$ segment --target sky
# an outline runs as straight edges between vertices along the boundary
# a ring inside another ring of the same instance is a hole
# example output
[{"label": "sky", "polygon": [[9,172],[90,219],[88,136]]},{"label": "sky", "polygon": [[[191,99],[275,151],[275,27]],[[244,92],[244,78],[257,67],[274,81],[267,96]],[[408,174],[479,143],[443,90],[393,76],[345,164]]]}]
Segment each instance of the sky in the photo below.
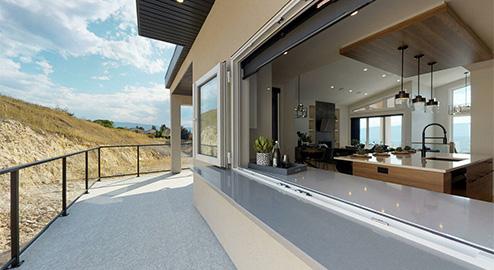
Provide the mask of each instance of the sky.
[{"label": "sky", "polygon": [[[59,0],[42,1],[36,0],[1,0],[0,8],[0,94],[51,107],[65,109],[83,119],[108,119],[114,121],[161,125],[170,123],[169,91],[164,84],[164,76],[175,47],[175,45],[138,36],[137,32],[135,0],[79,0],[75,1]],[[190,122],[192,109],[182,109],[183,126],[191,126]]]}]

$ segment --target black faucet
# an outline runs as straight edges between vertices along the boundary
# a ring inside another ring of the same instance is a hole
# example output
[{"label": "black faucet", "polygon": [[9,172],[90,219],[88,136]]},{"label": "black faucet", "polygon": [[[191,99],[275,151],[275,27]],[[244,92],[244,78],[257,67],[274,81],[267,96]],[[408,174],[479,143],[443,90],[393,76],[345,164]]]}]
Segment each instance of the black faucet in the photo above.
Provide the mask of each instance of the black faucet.
[{"label": "black faucet", "polygon": [[[443,144],[447,144],[447,133],[445,127],[438,123],[431,123],[424,127],[422,134],[422,149],[421,154],[422,158],[425,158],[426,156],[426,151],[425,140],[428,139],[441,139],[443,140]],[[426,137],[426,129],[431,126],[438,126],[442,128],[443,132],[443,137]]]}]

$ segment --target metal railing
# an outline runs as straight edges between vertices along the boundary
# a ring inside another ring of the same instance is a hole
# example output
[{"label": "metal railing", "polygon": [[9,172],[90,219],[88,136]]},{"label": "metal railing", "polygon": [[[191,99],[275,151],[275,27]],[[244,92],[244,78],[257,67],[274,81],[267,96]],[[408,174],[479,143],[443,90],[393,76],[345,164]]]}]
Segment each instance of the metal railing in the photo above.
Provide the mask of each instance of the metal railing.
[{"label": "metal railing", "polygon": [[[141,151],[143,147],[161,147],[170,146],[170,144],[143,144],[121,145],[104,145],[64,155],[42,160],[15,166],[0,170],[0,176],[10,173],[10,259],[0,269],[14,268],[20,266],[22,262],[19,256],[60,216],[68,216],[67,209],[83,195],[88,193],[92,185],[103,178],[117,177],[135,175],[138,177],[143,174],[150,173],[165,172],[170,170],[169,168],[161,170],[141,171]],[[61,161],[61,196],[62,202],[60,208],[60,212],[54,217],[26,244],[21,247],[20,238],[20,180],[21,182],[20,171],[26,169],[55,161]],[[129,173],[102,175],[102,149],[109,149],[134,148],[136,152],[135,159],[135,171]],[[67,204],[67,158],[84,154],[84,192],[80,194],[69,204]],[[90,186],[89,179],[89,153],[93,151],[97,151],[97,176],[94,182]]]}]

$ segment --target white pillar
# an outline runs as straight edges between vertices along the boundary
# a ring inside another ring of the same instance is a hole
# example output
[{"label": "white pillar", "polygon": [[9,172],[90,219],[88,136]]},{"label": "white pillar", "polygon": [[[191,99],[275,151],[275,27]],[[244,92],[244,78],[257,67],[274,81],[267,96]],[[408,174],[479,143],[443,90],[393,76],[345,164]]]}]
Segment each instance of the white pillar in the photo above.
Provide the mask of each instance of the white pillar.
[{"label": "white pillar", "polygon": [[179,96],[172,94],[170,101],[171,105],[170,109],[171,121],[171,173],[180,173],[181,171],[181,111],[181,105]]},{"label": "white pillar", "polygon": [[192,105],[192,96],[186,96],[178,95],[170,94],[170,100],[171,132],[171,173],[181,173],[181,105]]}]

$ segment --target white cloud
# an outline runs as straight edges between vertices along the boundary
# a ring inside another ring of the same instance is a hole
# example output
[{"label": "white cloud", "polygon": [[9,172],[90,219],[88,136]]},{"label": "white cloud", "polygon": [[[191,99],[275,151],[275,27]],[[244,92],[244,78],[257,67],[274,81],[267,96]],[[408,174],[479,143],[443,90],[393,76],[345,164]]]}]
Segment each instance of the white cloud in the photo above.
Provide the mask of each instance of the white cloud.
[{"label": "white cloud", "polygon": [[4,70],[2,76],[0,76],[0,94],[6,94],[10,96],[34,103],[52,107],[69,108],[71,112],[79,116],[83,115],[91,119],[102,118],[110,119],[116,121],[125,121],[141,123],[153,123],[158,124],[165,123],[169,124],[169,90],[165,88],[164,84],[152,84],[145,86],[127,86],[117,92],[99,94],[79,92],[71,88],[55,84],[48,78],[47,74],[31,74],[25,73],[20,70],[20,64],[6,58],[0,57],[0,65]]},{"label": "white cloud", "polygon": [[94,80],[99,80],[103,81],[110,80],[109,76],[104,75],[102,76],[96,76],[90,77]]},{"label": "white cloud", "polygon": [[52,73],[53,71],[53,66],[50,64],[45,60],[41,60],[36,62],[40,67],[44,75],[48,75]]},{"label": "white cloud", "polygon": [[[117,0],[104,1],[88,0],[68,1],[64,0],[50,1],[50,7],[46,9],[46,2],[35,0],[2,0],[0,4],[0,44],[3,56],[16,57],[31,57],[42,51],[55,51],[66,57],[76,57],[88,55],[99,55],[111,60],[117,61],[121,64],[131,65],[148,73],[164,72],[166,63],[162,58],[165,50],[174,46],[173,45],[136,36],[136,27],[135,0],[129,0],[125,1]],[[105,21],[113,18],[119,23],[115,33],[122,37],[118,40],[111,40],[98,36],[89,30],[90,23],[96,23]]]}]

